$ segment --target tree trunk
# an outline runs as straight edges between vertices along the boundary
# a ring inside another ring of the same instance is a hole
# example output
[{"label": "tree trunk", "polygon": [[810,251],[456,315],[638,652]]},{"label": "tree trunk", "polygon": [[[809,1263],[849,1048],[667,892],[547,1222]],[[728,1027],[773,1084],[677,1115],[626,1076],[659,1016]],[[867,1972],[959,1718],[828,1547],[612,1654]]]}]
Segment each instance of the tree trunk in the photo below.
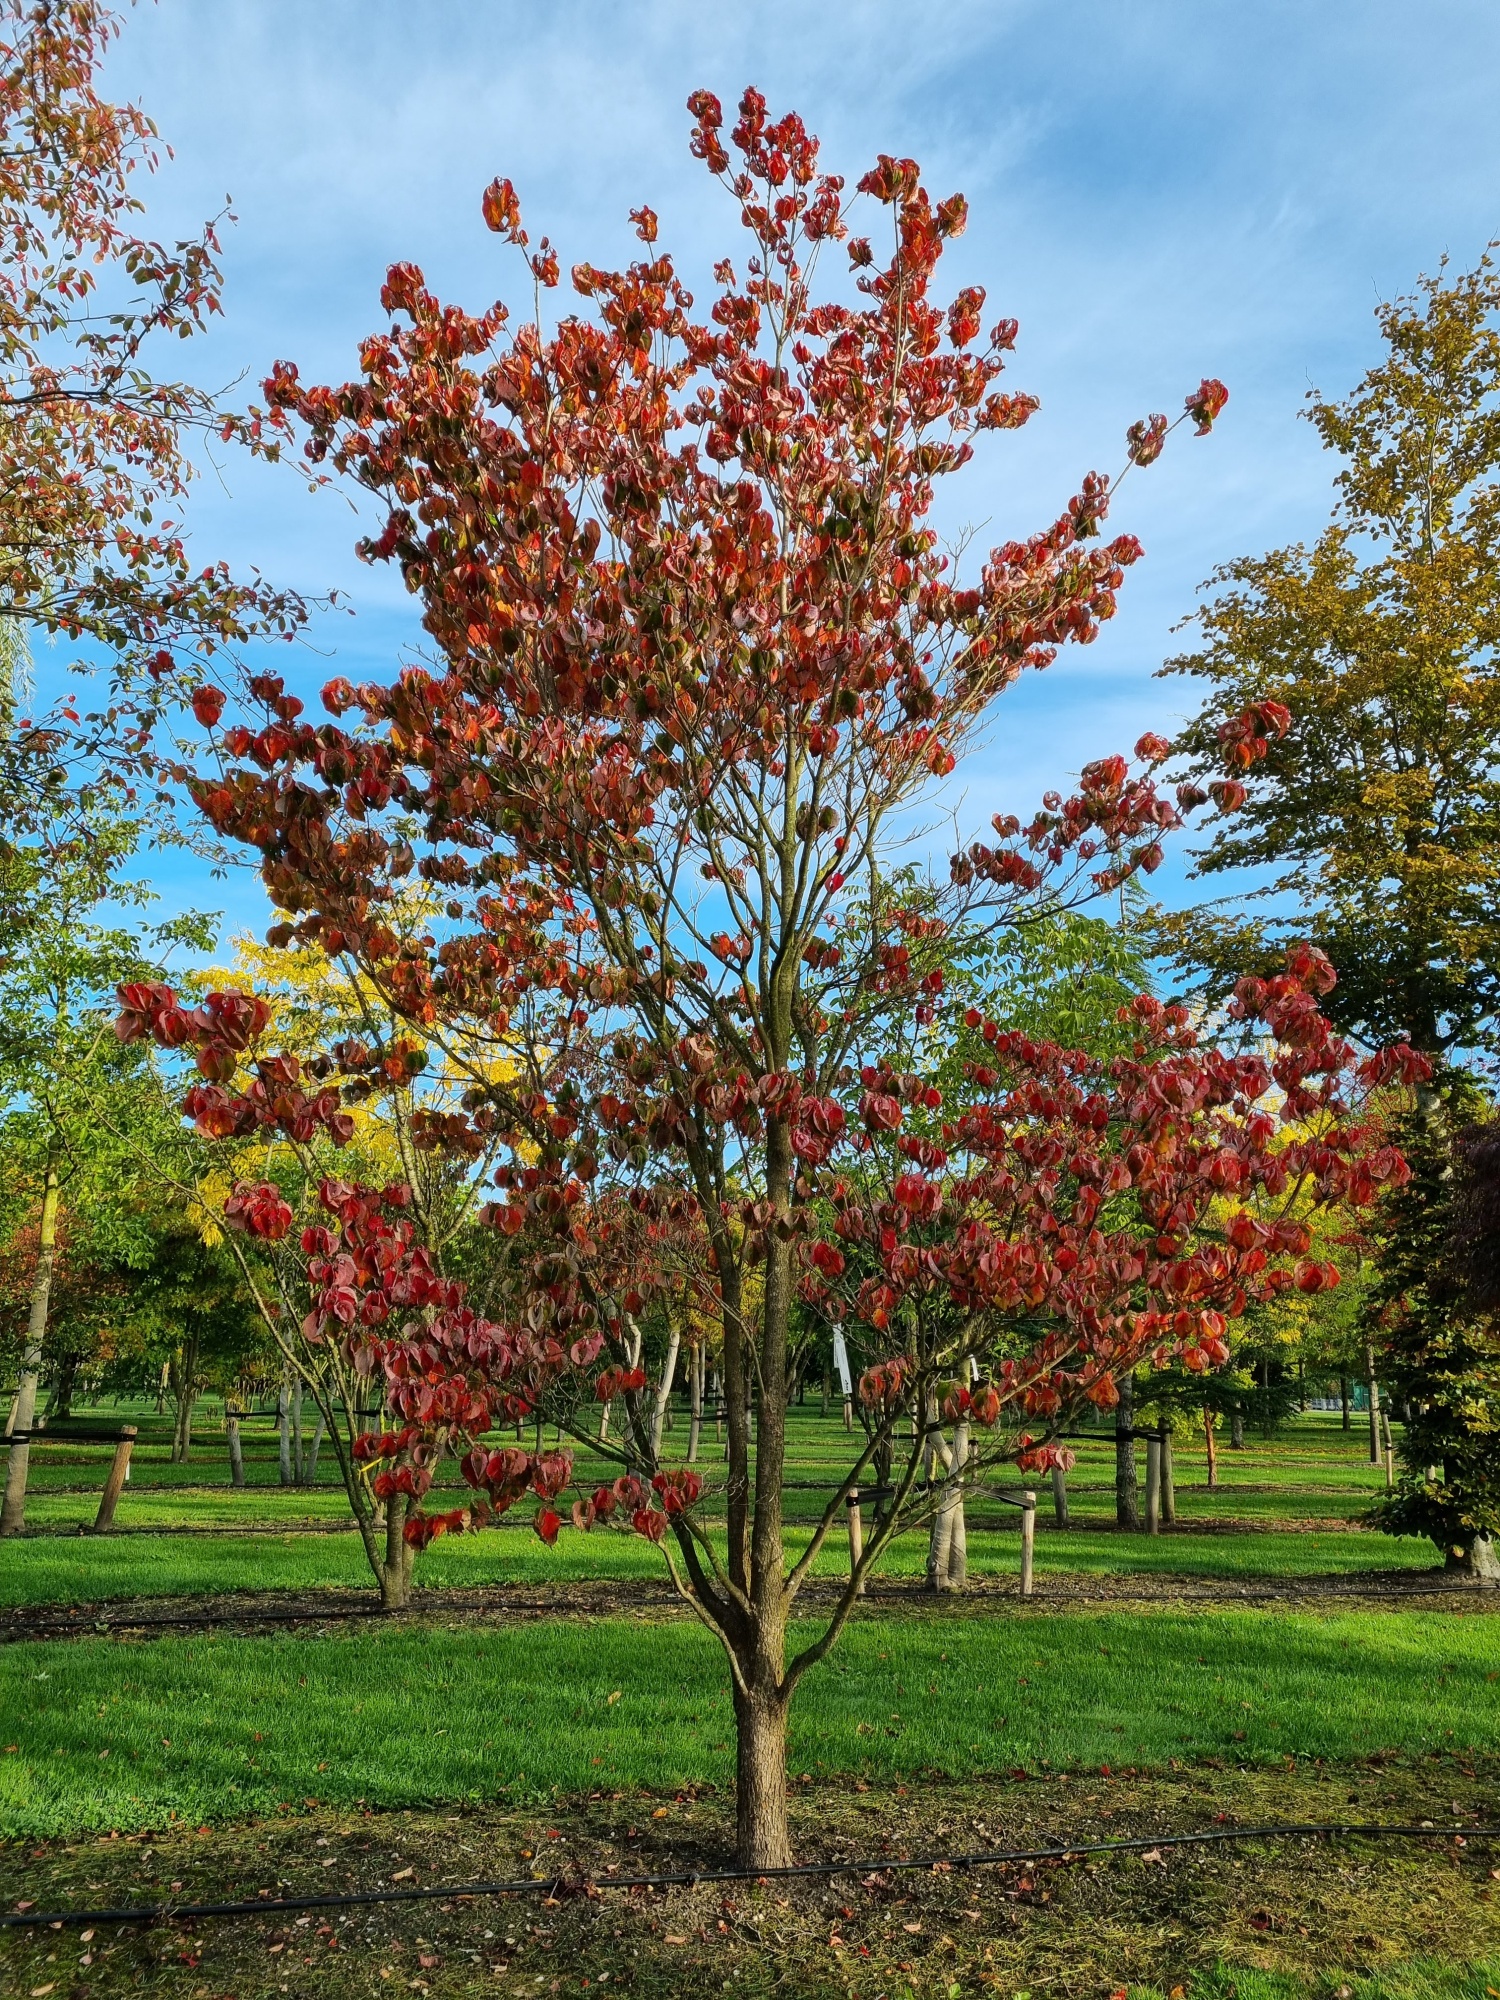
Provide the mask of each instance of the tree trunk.
[{"label": "tree trunk", "polygon": [[[1116,1453],[1116,1487],[1117,1523],[1120,1528],[1138,1530],[1141,1524],[1135,1445],[1133,1436],[1117,1434]],[[1119,1398],[1116,1408],[1116,1434],[1130,1433],[1133,1429],[1134,1401],[1133,1379],[1127,1374],[1118,1382]]]},{"label": "tree trunk", "polygon": [[674,1327],[670,1333],[667,1354],[665,1359],[652,1413],[651,1432],[651,1452],[653,1464],[659,1459],[664,1419],[675,1378],[680,1346],[680,1332]]},{"label": "tree trunk", "polygon": [[163,1361],[158,1382],[156,1401],[156,1414],[159,1418],[165,1413],[166,1401],[170,1378],[170,1361]]},{"label": "tree trunk", "polygon": [[1487,1535],[1476,1535],[1465,1549],[1457,1550],[1450,1544],[1442,1544],[1446,1570],[1467,1576],[1487,1587],[1493,1588],[1500,1584],[1500,1556],[1491,1537]]},{"label": "tree trunk", "polygon": [[199,1393],[198,1368],[199,1342],[194,1336],[182,1344],[169,1360],[170,1382],[174,1403],[174,1427],[170,1461],[175,1464],[187,1464],[190,1453],[194,1407]]},{"label": "tree trunk", "polygon": [[777,1689],[758,1689],[753,1683],[748,1694],[735,1684],[734,1699],[737,1735],[736,1788],[737,1858],[743,1866],[762,1869],[788,1867],[793,1863],[787,1815],[786,1757],[787,1702]]},{"label": "tree trunk", "polygon": [[[39,1225],[37,1261],[33,1275],[27,1331],[10,1425],[11,1432],[29,1433],[32,1429],[55,1263],[59,1198],[59,1149],[55,1141],[49,1145],[44,1171],[42,1208]],[[0,1537],[20,1533],[24,1527],[30,1444],[29,1437],[10,1445],[3,1502],[0,1506]]]},{"label": "tree trunk", "polygon": [[704,1388],[705,1351],[701,1341],[690,1350],[689,1376],[690,1392],[690,1424],[687,1460],[690,1465],[696,1463],[701,1436]]},{"label": "tree trunk", "polygon": [[1245,1411],[1243,1403],[1236,1403],[1231,1414],[1231,1425],[1230,1448],[1239,1451],[1245,1450]]},{"label": "tree trunk", "polygon": [[393,1493],[386,1503],[385,1554],[380,1574],[381,1607],[388,1611],[405,1609],[409,1601],[412,1552],[403,1537],[409,1498],[403,1493]]},{"label": "tree trunk", "polygon": [[231,1481],[232,1488],[239,1490],[245,1488],[245,1479],[240,1428],[240,1412],[235,1409],[226,1411],[226,1425]]},{"label": "tree trunk", "polygon": [[1380,1432],[1379,1428],[1380,1410],[1380,1400],[1379,1387],[1376,1379],[1373,1346],[1367,1343],[1365,1351],[1366,1377],[1369,1404],[1370,1464],[1379,1465],[1381,1461]]},{"label": "tree trunk", "polygon": [[302,1420],[304,1396],[304,1385],[299,1375],[293,1384],[290,1407],[291,1429],[291,1460],[296,1485],[303,1484],[303,1435]]},{"label": "tree trunk", "polygon": [[1339,1377],[1341,1412],[1341,1429],[1347,1433],[1351,1428],[1351,1387],[1349,1375],[1345,1374]]},{"label": "tree trunk", "polygon": [[952,1447],[947,1446],[940,1433],[929,1430],[927,1437],[947,1474],[930,1531],[926,1581],[928,1589],[938,1592],[961,1592],[966,1585],[966,1533],[962,1477],[968,1453],[969,1431],[966,1422],[955,1425]]},{"label": "tree trunk", "polygon": [[318,1457],[325,1431],[325,1419],[320,1409],[311,1441],[306,1450],[299,1482],[302,1486],[309,1487],[316,1483]]},{"label": "tree trunk", "polygon": [[282,1487],[290,1487],[294,1482],[289,1423],[290,1415],[290,1386],[284,1378],[279,1390],[277,1410],[279,1457],[279,1482]]},{"label": "tree trunk", "polygon": [[1209,1491],[1217,1491],[1218,1483],[1215,1414],[1209,1405],[1203,1407],[1203,1419],[1205,1436],[1207,1471],[1207,1487]]},{"label": "tree trunk", "polygon": [[48,1422],[54,1419],[66,1420],[72,1416],[72,1406],[81,1360],[75,1353],[64,1357],[59,1365],[58,1374],[49,1394],[47,1413]]}]

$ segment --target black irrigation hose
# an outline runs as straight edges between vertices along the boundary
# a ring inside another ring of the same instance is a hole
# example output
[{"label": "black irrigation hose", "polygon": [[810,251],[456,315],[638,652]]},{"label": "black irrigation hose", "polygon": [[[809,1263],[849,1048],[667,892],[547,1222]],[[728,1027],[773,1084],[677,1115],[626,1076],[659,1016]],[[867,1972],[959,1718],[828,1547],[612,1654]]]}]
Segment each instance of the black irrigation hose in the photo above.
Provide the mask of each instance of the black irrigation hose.
[{"label": "black irrigation hose", "polygon": [[1146,1835],[1064,1845],[941,1856],[864,1858],[773,1867],[698,1868],[648,1876],[581,1878],[563,1875],[385,1889],[322,1895],[198,1904],[163,1903],[104,1910],[0,1913],[0,1927],[51,1927],[159,1922],[195,1922],[199,1919],[389,1904],[509,1896],[573,1897],[611,1890],[630,1892],[735,1882],[827,1878],[840,1874],[945,1871],[1048,1861],[1064,1863],[1088,1856],[1261,1839],[1300,1837],[1457,1838],[1461,1840],[1500,1838],[1500,1827],[1356,1823],[1298,1823]]}]

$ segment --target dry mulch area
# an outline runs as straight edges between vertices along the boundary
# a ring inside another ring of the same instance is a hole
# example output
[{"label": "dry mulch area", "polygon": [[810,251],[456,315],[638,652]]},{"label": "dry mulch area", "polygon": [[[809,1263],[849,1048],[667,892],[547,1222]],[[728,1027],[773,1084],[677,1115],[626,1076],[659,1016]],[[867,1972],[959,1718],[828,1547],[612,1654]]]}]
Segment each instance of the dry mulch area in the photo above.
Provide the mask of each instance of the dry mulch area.
[{"label": "dry mulch area", "polygon": [[889,1859],[1270,1822],[1433,1821],[1436,1828],[1495,1820],[1500,1767],[1433,1761],[1097,1776],[873,1789],[856,1781],[797,1787],[792,1811],[801,1859],[860,1857],[868,1866],[831,1878],[613,1892],[609,1880],[725,1862],[732,1828],[729,1801],[709,1794],[603,1796],[526,1811],[489,1803],[459,1812],[314,1812],[269,1823],[0,1850],[0,1906],[107,1908],[171,1897],[187,1902],[521,1877],[567,1878],[555,1893],[424,1902],[67,1931],[27,1926],[0,1934],[0,1991],[79,2000],[138,1993],[196,2000],[348,1999],[413,1992],[447,2000],[492,1993],[799,1996],[1105,1995],[1137,1981],[1167,1993],[1221,1962],[1306,1977],[1308,1994],[1336,1993],[1338,1977],[1388,1968],[1425,1953],[1462,1966],[1500,1957],[1500,1843],[1439,1832],[1419,1841],[1280,1839],[1051,1863],[895,1872]]}]

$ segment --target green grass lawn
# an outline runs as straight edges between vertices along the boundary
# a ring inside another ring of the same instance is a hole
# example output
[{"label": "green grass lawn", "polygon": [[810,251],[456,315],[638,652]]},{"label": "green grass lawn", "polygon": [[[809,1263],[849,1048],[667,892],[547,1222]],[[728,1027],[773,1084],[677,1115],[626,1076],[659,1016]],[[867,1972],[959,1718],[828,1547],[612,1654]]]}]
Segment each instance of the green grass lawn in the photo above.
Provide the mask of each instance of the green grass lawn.
[{"label": "green grass lawn", "polygon": [[[0,1569],[0,1608],[269,1589],[375,1588],[361,1545],[354,1534],[299,1533],[290,1527],[276,1535],[191,1536],[143,1533],[108,1537],[38,1536],[7,1543]],[[1207,1582],[1218,1579],[1249,1585],[1336,1574],[1434,1567],[1431,1544],[1352,1529],[1269,1533],[1166,1533],[1157,1538],[1083,1526],[1060,1530],[1043,1526],[1037,1537],[1038,1587],[1070,1577],[1180,1574]],[[567,1527],[556,1546],[548,1550],[522,1521],[468,1535],[443,1538],[416,1561],[416,1583],[427,1587],[533,1586],[596,1578],[664,1578],[663,1557],[638,1537],[605,1529],[585,1536]],[[1019,1532],[1009,1528],[969,1532],[970,1575],[1015,1578],[1019,1561]],[[885,1564],[885,1575],[912,1578],[925,1570],[926,1541],[917,1532],[898,1539]],[[831,1577],[847,1570],[847,1545],[841,1530],[824,1545],[816,1572]],[[786,1539],[794,1551],[805,1543],[795,1530]]]},{"label": "green grass lawn", "polygon": [[[265,1813],[306,1800],[381,1805],[642,1787],[665,1791],[731,1776],[731,1715],[725,1670],[713,1641],[694,1624],[605,1619],[506,1628],[407,1624],[319,1636],[169,1638],[137,1646],[90,1639],[13,1647],[0,1657],[0,1832],[28,1837]],[[1415,1612],[1316,1614],[1241,1612],[1082,1616],[1032,1614],[991,1620],[871,1616],[855,1624],[797,1697],[790,1753],[792,1771],[892,1779],[916,1773],[1169,1766],[1173,1760],[1351,1759],[1381,1752],[1493,1751],[1500,1747],[1500,1627],[1488,1617]]]}]

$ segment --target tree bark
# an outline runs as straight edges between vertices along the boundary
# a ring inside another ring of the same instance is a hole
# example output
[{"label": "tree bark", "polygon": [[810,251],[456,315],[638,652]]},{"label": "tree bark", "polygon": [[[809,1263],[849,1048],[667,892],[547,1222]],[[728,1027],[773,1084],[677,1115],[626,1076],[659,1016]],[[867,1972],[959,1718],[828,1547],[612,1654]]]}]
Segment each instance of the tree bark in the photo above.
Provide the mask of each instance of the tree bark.
[{"label": "tree bark", "polygon": [[283,1378],[279,1391],[277,1410],[279,1457],[279,1484],[284,1487],[290,1487],[294,1482],[289,1423],[290,1415],[290,1384]]},{"label": "tree bark", "polygon": [[1339,1376],[1341,1411],[1341,1427],[1344,1432],[1351,1431],[1351,1389],[1350,1378],[1346,1373]]},{"label": "tree bark", "polygon": [[226,1425],[231,1481],[232,1488],[239,1490],[245,1488],[245,1476],[240,1428],[240,1412],[236,1409],[226,1412]]},{"label": "tree bark", "polygon": [[299,1482],[302,1486],[312,1486],[316,1484],[318,1458],[325,1431],[325,1420],[320,1409],[310,1444],[306,1449]]},{"label": "tree bark", "polygon": [[687,1459],[688,1464],[696,1463],[701,1437],[704,1389],[705,1355],[703,1344],[699,1342],[690,1349],[689,1371],[690,1423]]},{"label": "tree bark", "polygon": [[752,1688],[748,1693],[735,1684],[734,1699],[737,1731],[736,1783],[737,1859],[748,1868],[782,1868],[793,1864],[787,1816],[786,1751],[787,1700],[777,1688]]},{"label": "tree bark", "polygon": [[81,1361],[75,1353],[64,1357],[59,1366],[58,1374],[49,1394],[47,1410],[47,1421],[55,1419],[67,1420],[72,1414],[72,1405]]},{"label": "tree bark", "polygon": [[1380,1465],[1381,1455],[1379,1422],[1380,1416],[1380,1396],[1378,1383],[1376,1378],[1373,1345],[1366,1344],[1365,1354],[1369,1409],[1370,1449],[1370,1464]]},{"label": "tree bark", "polygon": [[198,1339],[193,1337],[181,1345],[169,1360],[170,1382],[174,1403],[174,1426],[171,1462],[175,1464],[187,1464],[191,1447],[193,1413],[199,1391],[198,1374]]},{"label": "tree bark", "polygon": [[1203,1409],[1203,1420],[1205,1436],[1207,1471],[1207,1487],[1209,1491],[1216,1491],[1218,1484],[1215,1415],[1211,1407],[1206,1404]]},{"label": "tree bark", "polygon": [[1231,1413],[1231,1425],[1230,1448],[1238,1451],[1245,1449],[1245,1411],[1242,1403],[1237,1403]]},{"label": "tree bark", "polygon": [[939,1592],[961,1592],[966,1585],[966,1529],[963,1498],[963,1470],[968,1455],[969,1431],[967,1423],[956,1424],[951,1448],[943,1441],[941,1434],[928,1430],[927,1439],[947,1473],[930,1532],[926,1581],[928,1590]]},{"label": "tree bark", "polygon": [[[17,1390],[11,1414],[10,1431],[29,1433],[33,1426],[42,1355],[47,1330],[51,1290],[55,1265],[59,1198],[60,1149],[54,1140],[49,1146],[44,1169],[42,1206],[39,1224],[37,1261],[33,1276],[28,1323]],[[30,1446],[29,1437],[10,1445],[3,1502],[0,1506],[0,1536],[16,1535],[24,1529]]]},{"label": "tree bark", "polygon": [[1478,1534],[1463,1552],[1457,1552],[1450,1546],[1444,1547],[1445,1569],[1468,1576],[1486,1587],[1500,1586],[1500,1556],[1491,1537]]},{"label": "tree bark", "polygon": [[403,1538],[408,1502],[405,1493],[393,1493],[386,1503],[385,1554],[380,1573],[381,1608],[388,1611],[405,1609],[409,1600],[412,1551]]},{"label": "tree bark", "polygon": [[659,1458],[664,1421],[675,1378],[680,1347],[680,1331],[674,1327],[670,1333],[667,1354],[665,1359],[652,1413],[651,1432],[651,1450],[653,1463]]},{"label": "tree bark", "polygon": [[[1141,1525],[1135,1442],[1132,1436],[1117,1434],[1116,1453],[1116,1498],[1118,1527],[1137,1531]],[[1130,1433],[1133,1429],[1134,1401],[1133,1379],[1127,1374],[1118,1382],[1119,1398],[1116,1408],[1116,1434]]]}]

